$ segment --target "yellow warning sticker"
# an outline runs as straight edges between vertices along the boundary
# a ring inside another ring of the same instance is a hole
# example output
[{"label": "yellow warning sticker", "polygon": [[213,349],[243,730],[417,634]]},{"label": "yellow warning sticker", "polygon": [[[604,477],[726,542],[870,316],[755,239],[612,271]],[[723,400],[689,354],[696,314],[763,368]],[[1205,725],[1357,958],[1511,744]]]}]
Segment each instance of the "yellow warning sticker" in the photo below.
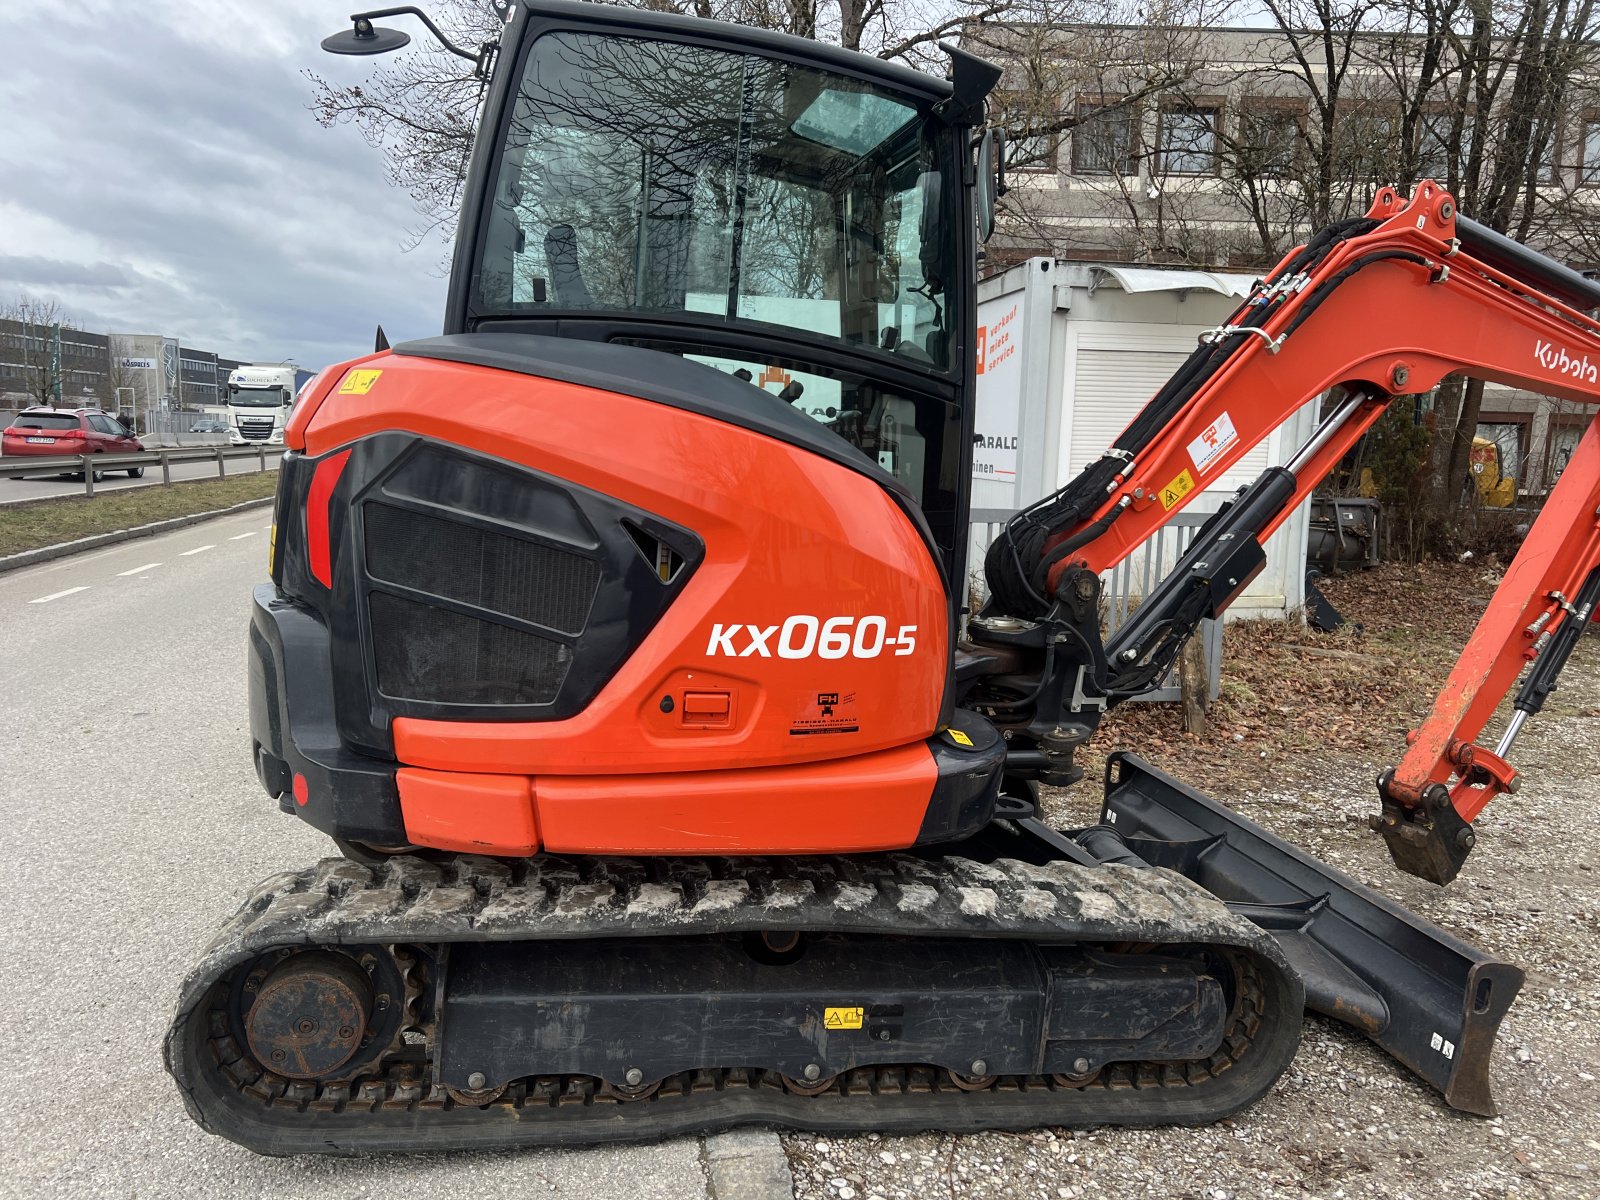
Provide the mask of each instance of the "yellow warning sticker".
[{"label": "yellow warning sticker", "polygon": [[836,1030],[858,1030],[862,1028],[864,1016],[864,1007],[826,1007],[824,1017],[825,1029]]},{"label": "yellow warning sticker", "polygon": [[369,392],[382,374],[382,370],[370,369],[349,371],[339,389],[340,394],[365,394]]},{"label": "yellow warning sticker", "polygon": [[971,748],[974,744],[970,737],[962,731],[951,727],[947,731],[951,739],[958,744],[964,746]]},{"label": "yellow warning sticker", "polygon": [[1173,480],[1161,490],[1160,498],[1165,510],[1169,511],[1186,495],[1194,489],[1195,482],[1189,470],[1185,469]]}]

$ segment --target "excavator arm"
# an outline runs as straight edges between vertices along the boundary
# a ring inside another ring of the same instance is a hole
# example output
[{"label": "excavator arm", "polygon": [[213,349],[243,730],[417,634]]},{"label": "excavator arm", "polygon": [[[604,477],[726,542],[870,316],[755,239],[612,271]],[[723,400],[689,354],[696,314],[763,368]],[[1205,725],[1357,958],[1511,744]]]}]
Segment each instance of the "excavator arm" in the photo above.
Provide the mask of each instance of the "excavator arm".
[{"label": "excavator arm", "polygon": [[[1600,287],[1556,263],[1459,216],[1452,196],[1432,182],[1423,182],[1408,201],[1383,188],[1366,217],[1332,226],[1289,254],[1221,327],[1214,329],[1105,454],[1062,489],[1013,517],[986,557],[992,601],[973,623],[979,642],[1005,640],[1007,619],[1074,627],[1066,646],[1097,640],[1097,581],[1302,406],[1328,393],[1327,416],[1285,466],[1265,471],[1204,526],[1182,560],[1100,652],[1053,655],[1066,717],[1033,710],[1030,726],[1047,782],[1066,782],[1061,766],[1104,708],[1141,692],[1162,676],[1201,619],[1219,615],[1265,563],[1262,545],[1380,417],[1395,396],[1422,393],[1456,372],[1590,405],[1600,403],[1600,325],[1588,311],[1600,305]],[[1526,717],[1537,711],[1600,596],[1600,428],[1591,423],[1403,760],[1379,780],[1383,811],[1374,821],[1402,870],[1442,883],[1454,877],[1474,841],[1469,823],[1497,793],[1516,790],[1519,778],[1504,756]],[[1493,750],[1474,741],[1530,659],[1535,665],[1516,700],[1517,715]]]}]

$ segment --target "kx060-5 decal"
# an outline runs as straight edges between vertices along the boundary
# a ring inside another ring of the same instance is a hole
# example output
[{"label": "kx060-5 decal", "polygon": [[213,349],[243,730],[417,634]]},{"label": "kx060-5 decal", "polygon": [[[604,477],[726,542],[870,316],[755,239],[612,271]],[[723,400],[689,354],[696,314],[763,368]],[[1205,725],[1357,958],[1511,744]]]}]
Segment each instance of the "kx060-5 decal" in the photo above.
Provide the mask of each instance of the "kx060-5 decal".
[{"label": "kx060-5 decal", "polygon": [[706,653],[710,656],[844,659],[848,657],[872,659],[889,650],[896,656],[908,656],[916,650],[917,625],[901,625],[892,636],[888,620],[880,615],[822,617],[794,614],[779,625],[713,624]]}]

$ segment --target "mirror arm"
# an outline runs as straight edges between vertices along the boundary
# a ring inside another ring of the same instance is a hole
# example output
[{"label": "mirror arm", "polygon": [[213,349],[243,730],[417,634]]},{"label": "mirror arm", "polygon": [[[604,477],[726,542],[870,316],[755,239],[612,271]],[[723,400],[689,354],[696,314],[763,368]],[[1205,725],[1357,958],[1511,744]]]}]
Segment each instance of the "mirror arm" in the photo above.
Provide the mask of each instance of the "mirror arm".
[{"label": "mirror arm", "polygon": [[1006,136],[1003,129],[995,128],[995,157],[997,174],[996,187],[996,194],[997,198],[1005,196],[1009,189],[1006,176]]},{"label": "mirror arm", "polygon": [[493,43],[487,43],[475,54],[455,45],[432,21],[422,10],[414,6],[406,5],[353,14],[349,17],[353,22],[402,15],[411,15],[420,20],[441,46],[451,53],[474,63],[476,69],[475,73],[480,77],[486,77],[486,66]]},{"label": "mirror arm", "polygon": [[950,44],[940,42],[938,47],[950,56],[952,94],[935,107],[934,113],[950,125],[980,126],[984,119],[984,103],[989,93],[1002,77],[1001,69],[985,60]]}]

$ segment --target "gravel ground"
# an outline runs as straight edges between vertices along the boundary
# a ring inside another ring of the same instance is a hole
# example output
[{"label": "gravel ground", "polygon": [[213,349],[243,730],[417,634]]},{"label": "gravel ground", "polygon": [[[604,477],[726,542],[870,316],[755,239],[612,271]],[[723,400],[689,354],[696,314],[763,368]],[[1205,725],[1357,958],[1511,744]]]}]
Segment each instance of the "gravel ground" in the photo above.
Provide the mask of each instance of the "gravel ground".
[{"label": "gravel ground", "polygon": [[[843,1138],[786,1136],[799,1199],[882,1200],[984,1197],[1171,1197],[1216,1200],[1262,1196],[1511,1198],[1600,1196],[1600,778],[1600,635],[1591,635],[1566,669],[1561,690],[1519,741],[1514,756],[1527,775],[1521,794],[1496,800],[1478,820],[1479,842],[1457,882],[1443,889],[1398,873],[1364,819],[1377,808],[1372,782],[1383,763],[1363,758],[1294,756],[1263,764],[1254,786],[1229,798],[1240,812],[1469,941],[1528,970],[1528,981],[1501,1028],[1491,1077],[1502,1116],[1490,1120],[1458,1115],[1398,1064],[1346,1028],[1310,1016],[1296,1061],[1262,1102],[1239,1118],[1199,1130],[1043,1130],[1027,1134]],[[1057,824],[1087,824],[1098,812],[1092,790],[1058,800],[1050,815]],[[1183,777],[1182,750],[1156,760]]]}]

